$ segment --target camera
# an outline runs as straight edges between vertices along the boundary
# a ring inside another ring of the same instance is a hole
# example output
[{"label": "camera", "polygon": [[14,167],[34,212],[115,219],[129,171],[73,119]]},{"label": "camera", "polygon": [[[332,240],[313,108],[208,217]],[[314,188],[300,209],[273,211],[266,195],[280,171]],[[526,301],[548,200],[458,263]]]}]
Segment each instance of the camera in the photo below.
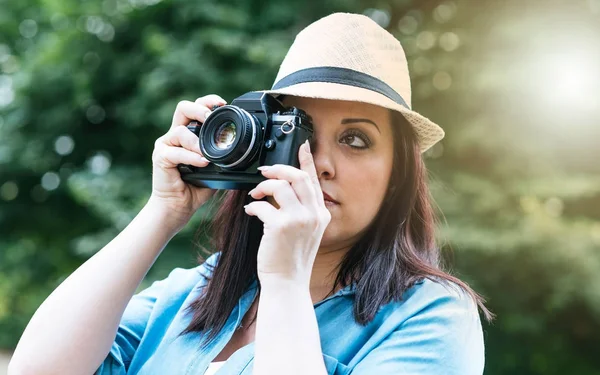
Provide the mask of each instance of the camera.
[{"label": "camera", "polygon": [[294,107],[287,108],[276,98],[261,91],[255,91],[244,94],[233,100],[231,104],[218,107],[208,116],[203,124],[194,121],[186,126],[198,136],[200,149],[204,157],[212,163],[203,168],[184,164],[177,165],[183,181],[201,187],[216,189],[250,189],[266,179],[257,168],[264,165],[285,164],[299,168],[298,149],[306,140],[312,140],[313,129],[311,117],[301,109]]}]

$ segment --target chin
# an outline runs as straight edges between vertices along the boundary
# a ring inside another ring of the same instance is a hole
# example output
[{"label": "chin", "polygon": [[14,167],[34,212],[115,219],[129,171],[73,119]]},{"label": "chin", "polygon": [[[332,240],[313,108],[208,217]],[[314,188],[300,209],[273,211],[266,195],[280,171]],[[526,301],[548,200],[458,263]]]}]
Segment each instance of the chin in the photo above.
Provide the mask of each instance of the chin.
[{"label": "chin", "polygon": [[[320,247],[336,250],[340,248],[349,248],[365,234],[370,222],[362,221],[355,221],[349,220],[346,216],[346,220],[337,218],[333,215],[329,224],[325,230],[321,240]],[[349,227],[350,223],[355,224]]]},{"label": "chin", "polygon": [[344,234],[339,226],[332,220],[326,229],[322,237],[320,245],[322,247],[335,248],[348,241],[348,236]]}]

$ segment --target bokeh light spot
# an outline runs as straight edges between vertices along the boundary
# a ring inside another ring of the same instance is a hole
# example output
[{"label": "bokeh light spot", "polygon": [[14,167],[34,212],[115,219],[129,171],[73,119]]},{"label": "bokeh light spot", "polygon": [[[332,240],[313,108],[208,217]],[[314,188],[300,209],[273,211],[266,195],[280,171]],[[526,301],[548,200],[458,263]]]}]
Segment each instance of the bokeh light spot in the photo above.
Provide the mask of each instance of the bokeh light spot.
[{"label": "bokeh light spot", "polygon": [[370,8],[366,10],[365,9],[364,14],[370,18],[382,27],[387,28],[389,24],[391,18],[390,13],[386,11],[381,9]]},{"label": "bokeh light spot", "polygon": [[432,48],[435,44],[436,40],[435,36],[432,32],[428,31],[424,31],[420,33],[419,33],[416,40],[417,47],[422,50],[428,50]]},{"label": "bokeh light spot", "polygon": [[12,103],[15,97],[14,92],[11,87],[0,87],[0,108],[5,107]]},{"label": "bokeh light spot", "polygon": [[69,136],[61,136],[56,139],[55,144],[55,150],[58,154],[63,156],[68,155],[73,151],[74,147],[74,140]]},{"label": "bokeh light spot", "polygon": [[89,121],[94,124],[98,124],[105,120],[105,111],[101,106],[97,105],[90,105],[87,110],[86,112],[86,116]]},{"label": "bokeh light spot", "polygon": [[0,196],[3,200],[8,201],[14,200],[18,195],[19,191],[17,184],[13,181],[7,181],[1,186],[0,187]]},{"label": "bokeh light spot", "polygon": [[91,71],[95,70],[100,64],[101,60],[99,56],[96,52],[88,52],[84,55],[83,60],[83,62],[87,69]]},{"label": "bokeh light spot", "polygon": [[12,78],[7,75],[0,75],[0,107],[4,107],[10,104],[14,99],[15,95],[13,89],[13,85]]},{"label": "bokeh light spot", "polygon": [[105,23],[103,26],[102,30],[98,33],[97,32],[97,37],[102,41],[107,43],[112,41],[114,38],[115,34],[115,30],[113,26],[109,23]]},{"label": "bokeh light spot", "polygon": [[19,64],[15,56],[11,55],[9,55],[2,64],[2,72],[9,74],[16,73],[19,69]]},{"label": "bokeh light spot", "polygon": [[41,185],[45,190],[50,191],[57,189],[60,184],[60,178],[58,174],[54,172],[46,172],[42,177],[41,181]]},{"label": "bokeh light spot", "polygon": [[533,196],[522,196],[520,200],[520,205],[523,211],[524,212],[528,214],[532,214],[537,211],[537,210],[539,206],[539,202],[537,198]]},{"label": "bokeh light spot", "polygon": [[398,23],[398,28],[401,33],[407,35],[411,35],[415,33],[417,31],[419,23],[417,19],[413,16],[411,15],[407,15],[400,19]]},{"label": "bokeh light spot", "polygon": [[50,22],[55,31],[63,30],[68,28],[70,23],[69,20],[64,14],[60,13],[56,13],[51,16]]},{"label": "bokeh light spot", "polygon": [[442,49],[449,52],[454,50],[458,48],[460,44],[460,40],[457,34],[456,34],[452,32],[445,32],[440,36],[439,43]]},{"label": "bokeh light spot", "polygon": [[115,0],[104,0],[102,3],[102,9],[103,11],[106,15],[111,17],[117,15],[118,13],[117,1]]},{"label": "bokeh light spot", "polygon": [[452,78],[447,72],[441,71],[435,74],[432,81],[433,85],[436,89],[441,90],[441,91],[446,90],[451,87],[452,82]]},{"label": "bokeh light spot", "polygon": [[132,11],[133,9],[131,5],[126,1],[119,1],[118,0],[117,5],[118,12],[123,13],[128,13]]},{"label": "bokeh light spot", "polygon": [[93,34],[97,34],[101,32],[103,30],[104,24],[103,20],[100,17],[96,16],[88,16],[86,19],[85,23],[85,27],[86,31]]},{"label": "bokeh light spot", "polygon": [[99,175],[103,175],[107,173],[110,168],[111,164],[111,160],[110,155],[106,152],[102,151],[97,153],[88,160],[88,166],[90,170],[93,174]]},{"label": "bokeh light spot", "polygon": [[457,8],[456,4],[451,1],[443,3],[438,6],[434,9],[433,16],[434,20],[439,23],[445,23],[451,20],[455,16]]},{"label": "bokeh light spot", "polygon": [[10,50],[10,49],[7,45],[3,44],[0,44],[0,63],[3,63],[7,61],[11,55]]},{"label": "bokeh light spot", "polygon": [[22,21],[19,25],[19,31],[21,35],[25,38],[32,38],[36,35],[38,31],[38,27],[36,21],[29,19],[27,19]]}]

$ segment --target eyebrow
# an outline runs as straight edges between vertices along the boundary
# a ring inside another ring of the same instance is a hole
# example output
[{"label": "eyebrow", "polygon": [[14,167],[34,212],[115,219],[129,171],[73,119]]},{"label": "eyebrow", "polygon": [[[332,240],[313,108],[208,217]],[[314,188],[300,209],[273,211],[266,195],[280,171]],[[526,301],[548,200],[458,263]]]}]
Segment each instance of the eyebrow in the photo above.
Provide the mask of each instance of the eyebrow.
[{"label": "eyebrow", "polygon": [[376,123],[371,120],[362,118],[346,118],[341,121],[341,124],[347,124],[363,122],[365,123],[369,123],[375,126],[380,134],[382,133]]}]

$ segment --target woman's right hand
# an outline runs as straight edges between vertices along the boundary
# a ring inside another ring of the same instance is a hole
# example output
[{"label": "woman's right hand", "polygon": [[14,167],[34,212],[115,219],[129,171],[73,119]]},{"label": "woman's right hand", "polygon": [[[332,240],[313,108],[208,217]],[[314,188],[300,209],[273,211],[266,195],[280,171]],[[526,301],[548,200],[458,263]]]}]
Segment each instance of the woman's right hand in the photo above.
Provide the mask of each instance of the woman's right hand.
[{"label": "woman's right hand", "polygon": [[152,158],[153,165],[152,180],[152,192],[149,203],[168,213],[169,218],[173,218],[178,228],[182,228],[190,219],[197,209],[213,195],[216,190],[197,187],[183,181],[177,168],[177,164],[187,164],[199,167],[205,167],[210,162],[201,155],[198,137],[185,126],[193,120],[203,123],[211,112],[210,107],[226,105],[226,101],[217,95],[208,95],[197,99],[195,102],[187,101],[180,101],[174,113],[171,127],[167,133],[156,140]]}]

